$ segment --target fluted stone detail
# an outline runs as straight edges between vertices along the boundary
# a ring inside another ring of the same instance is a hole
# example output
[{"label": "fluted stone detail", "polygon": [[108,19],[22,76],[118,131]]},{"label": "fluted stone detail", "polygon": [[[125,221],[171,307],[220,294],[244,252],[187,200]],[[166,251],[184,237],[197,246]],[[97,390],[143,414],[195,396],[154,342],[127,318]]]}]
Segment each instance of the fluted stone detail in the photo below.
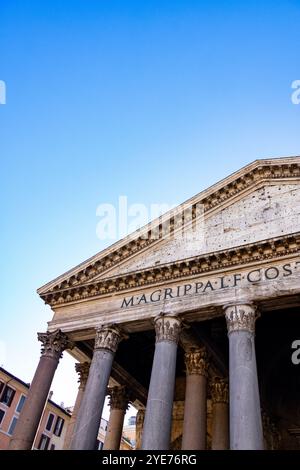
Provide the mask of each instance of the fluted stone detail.
[{"label": "fluted stone detail", "polygon": [[111,410],[113,409],[126,410],[128,407],[129,402],[131,397],[131,395],[128,389],[124,386],[116,386],[108,389],[109,399],[109,403]]},{"label": "fluted stone detail", "polygon": [[96,329],[95,344],[94,350],[105,349],[109,350],[114,353],[115,353],[117,349],[118,345],[120,341],[123,337],[123,335],[120,330],[116,325],[104,325]]},{"label": "fluted stone detail", "polygon": [[53,357],[57,359],[61,358],[64,350],[73,348],[74,344],[69,340],[67,335],[58,329],[52,332],[40,333],[37,334],[38,340],[42,342],[41,352],[42,356],[46,356]]},{"label": "fluted stone detail", "polygon": [[185,353],[185,363],[187,374],[192,375],[202,375],[206,377],[208,376],[209,362],[209,358],[207,352],[205,348],[195,350]]},{"label": "fluted stone detail", "polygon": [[75,369],[79,376],[78,380],[79,386],[79,388],[83,388],[84,389],[86,385],[89,373],[90,367],[90,362],[86,362],[82,363],[76,363],[75,365]]},{"label": "fluted stone detail", "polygon": [[156,344],[163,341],[167,341],[171,342],[178,343],[181,327],[181,321],[177,317],[168,315],[163,315],[161,314],[154,319],[156,336]]},{"label": "fluted stone detail", "polygon": [[218,403],[223,403],[228,404],[229,400],[229,391],[228,380],[223,378],[217,377],[215,377],[212,381],[210,385],[211,396],[213,404]]},{"label": "fluted stone detail", "polygon": [[257,319],[260,315],[255,306],[251,304],[239,304],[225,307],[225,315],[227,324],[228,334],[237,331],[247,331],[250,333],[254,334],[255,330],[255,323]]}]

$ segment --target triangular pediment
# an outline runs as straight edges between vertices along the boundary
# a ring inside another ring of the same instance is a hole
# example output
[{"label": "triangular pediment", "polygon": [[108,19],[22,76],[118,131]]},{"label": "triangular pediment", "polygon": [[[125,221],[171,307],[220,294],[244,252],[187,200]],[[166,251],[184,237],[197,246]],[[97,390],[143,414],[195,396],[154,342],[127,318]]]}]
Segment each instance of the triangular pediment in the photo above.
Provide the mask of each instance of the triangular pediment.
[{"label": "triangular pediment", "polygon": [[[162,217],[103,251],[39,289],[38,293],[44,298],[51,293],[71,288],[76,288],[91,282],[139,271],[210,253],[219,252],[239,246],[247,245],[271,238],[275,238],[300,231],[300,157],[288,157],[278,159],[258,160],[236,172]],[[188,221],[182,225],[180,214],[185,213]]]}]

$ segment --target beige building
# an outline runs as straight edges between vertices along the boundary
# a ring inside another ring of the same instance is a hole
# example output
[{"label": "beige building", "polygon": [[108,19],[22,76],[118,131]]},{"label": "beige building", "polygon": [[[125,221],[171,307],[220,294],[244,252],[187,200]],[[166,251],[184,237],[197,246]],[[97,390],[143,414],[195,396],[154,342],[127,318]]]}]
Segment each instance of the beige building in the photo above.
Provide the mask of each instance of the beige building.
[{"label": "beige building", "polygon": [[131,447],[135,449],[136,443],[136,416],[130,416],[128,419],[127,423],[123,426],[123,430],[122,435],[124,439],[125,440],[130,443]]},{"label": "beige building", "polygon": [[[8,449],[13,432],[29,391],[29,385],[20,379],[4,369],[0,367],[0,450]],[[69,408],[65,409],[54,402],[50,399],[48,399],[34,440],[33,449],[42,450],[63,450],[67,448],[66,438],[71,421],[73,409]],[[135,425],[124,426],[120,447],[121,450],[132,450],[134,447],[135,431]],[[95,449],[101,450],[103,447],[108,426],[108,421],[103,418],[101,418]]]},{"label": "beige building", "polygon": [[28,396],[14,431],[10,449],[31,448],[49,391],[52,379],[63,351],[67,350],[78,362],[77,369],[85,368],[74,410],[68,446],[73,449],[94,449],[105,397],[109,393],[111,410],[104,448],[119,449],[125,412],[129,402],[137,408],[136,439],[137,448],[150,449],[299,449],[300,422],[299,401],[299,370],[292,355],[294,341],[300,338],[300,157],[257,160],[219,182],[130,236],[123,239],[40,288],[37,292],[54,313],[46,332],[37,334],[42,346],[42,355]]},{"label": "beige building", "polygon": [[[29,389],[29,385],[24,382],[4,369],[0,367],[0,450],[8,449],[12,434],[18,420],[28,394]],[[70,419],[70,415],[65,409],[48,399],[44,408],[38,428],[35,437],[33,444],[33,449],[50,450],[58,450],[63,448],[66,431]]]},{"label": "beige building", "polygon": [[[120,450],[133,450],[134,448],[134,444],[135,426],[133,426],[134,430],[131,430],[130,435],[127,430],[127,426],[124,426],[123,428],[120,446]],[[108,427],[108,422],[105,418],[101,418],[100,424],[97,441],[96,447],[98,450],[102,450],[104,446],[105,439]]]}]

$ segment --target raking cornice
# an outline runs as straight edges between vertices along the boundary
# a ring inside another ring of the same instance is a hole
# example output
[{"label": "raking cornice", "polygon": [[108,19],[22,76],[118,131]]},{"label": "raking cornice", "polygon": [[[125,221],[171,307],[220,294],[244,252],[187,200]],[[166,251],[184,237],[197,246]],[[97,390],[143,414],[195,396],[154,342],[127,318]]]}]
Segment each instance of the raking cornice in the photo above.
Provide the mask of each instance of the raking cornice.
[{"label": "raking cornice", "polygon": [[[167,222],[170,228],[171,236],[176,230],[176,224],[174,215],[180,211],[182,207],[188,205],[192,207],[192,217],[196,217],[196,206],[203,203],[204,213],[209,213],[237,198],[250,189],[256,187],[261,183],[271,181],[299,181],[300,175],[300,156],[261,160],[257,160],[229,176],[186,202],[140,230],[114,244],[76,267],[40,288],[37,292],[44,299],[54,298],[54,293],[68,291],[80,290],[83,284],[90,283],[94,279],[117,265],[146,250],[150,246],[163,240],[163,224]],[[155,227],[159,227],[159,239],[152,239],[146,234]],[[164,271],[167,275],[167,267]],[[154,273],[157,268],[153,268]],[[164,268],[161,266],[158,270]]]}]

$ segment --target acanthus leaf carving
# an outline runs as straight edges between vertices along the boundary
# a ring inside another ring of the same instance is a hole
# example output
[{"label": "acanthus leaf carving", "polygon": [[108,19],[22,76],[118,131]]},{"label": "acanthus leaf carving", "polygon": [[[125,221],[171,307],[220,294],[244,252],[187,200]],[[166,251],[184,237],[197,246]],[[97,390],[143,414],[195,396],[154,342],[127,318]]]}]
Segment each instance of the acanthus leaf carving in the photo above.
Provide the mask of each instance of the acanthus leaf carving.
[{"label": "acanthus leaf carving", "polygon": [[58,359],[62,357],[62,354],[65,349],[71,349],[75,346],[69,339],[67,335],[58,329],[52,332],[38,333],[38,340],[42,342],[41,352],[42,356],[47,356],[54,357]]}]

